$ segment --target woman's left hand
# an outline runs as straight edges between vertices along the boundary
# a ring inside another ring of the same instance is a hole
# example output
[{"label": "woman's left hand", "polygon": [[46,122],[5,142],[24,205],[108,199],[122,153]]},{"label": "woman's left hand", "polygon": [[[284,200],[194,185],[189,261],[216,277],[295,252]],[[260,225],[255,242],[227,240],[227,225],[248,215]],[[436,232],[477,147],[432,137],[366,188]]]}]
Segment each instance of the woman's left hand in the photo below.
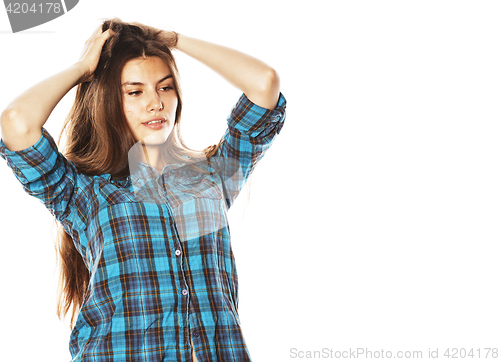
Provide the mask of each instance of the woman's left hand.
[{"label": "woman's left hand", "polygon": [[172,49],[176,47],[178,39],[178,35],[176,32],[172,31],[163,31],[162,33],[163,37],[164,35],[165,41],[170,49]]}]

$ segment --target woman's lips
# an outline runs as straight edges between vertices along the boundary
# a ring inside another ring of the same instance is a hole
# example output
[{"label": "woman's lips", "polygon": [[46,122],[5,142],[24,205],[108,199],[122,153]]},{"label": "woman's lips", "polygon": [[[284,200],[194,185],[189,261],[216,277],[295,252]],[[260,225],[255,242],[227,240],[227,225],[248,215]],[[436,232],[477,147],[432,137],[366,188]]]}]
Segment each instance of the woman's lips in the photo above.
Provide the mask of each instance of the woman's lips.
[{"label": "woman's lips", "polygon": [[[159,118],[153,118],[143,123],[143,125],[151,129],[155,129],[155,130],[163,128],[166,123],[166,119],[161,117],[157,117]],[[148,122],[152,122],[153,121],[159,121],[161,122],[149,123],[148,125]]]}]

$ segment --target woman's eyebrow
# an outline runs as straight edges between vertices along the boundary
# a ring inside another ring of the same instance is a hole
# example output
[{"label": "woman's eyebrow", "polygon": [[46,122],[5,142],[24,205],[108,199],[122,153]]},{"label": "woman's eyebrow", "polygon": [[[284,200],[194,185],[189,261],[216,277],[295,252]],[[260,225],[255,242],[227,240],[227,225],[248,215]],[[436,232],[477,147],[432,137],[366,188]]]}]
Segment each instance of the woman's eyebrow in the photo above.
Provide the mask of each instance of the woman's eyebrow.
[{"label": "woman's eyebrow", "polygon": [[172,74],[169,74],[167,75],[158,81],[158,83],[160,83],[167,79],[172,78]]},{"label": "woman's eyebrow", "polygon": [[[138,86],[142,86],[145,84],[141,82],[138,82],[128,81],[123,83],[122,82],[121,86],[133,85],[135,86],[140,85]],[[169,74],[159,80],[157,83],[157,84],[162,82],[166,80],[167,79],[172,78],[172,74]]]}]

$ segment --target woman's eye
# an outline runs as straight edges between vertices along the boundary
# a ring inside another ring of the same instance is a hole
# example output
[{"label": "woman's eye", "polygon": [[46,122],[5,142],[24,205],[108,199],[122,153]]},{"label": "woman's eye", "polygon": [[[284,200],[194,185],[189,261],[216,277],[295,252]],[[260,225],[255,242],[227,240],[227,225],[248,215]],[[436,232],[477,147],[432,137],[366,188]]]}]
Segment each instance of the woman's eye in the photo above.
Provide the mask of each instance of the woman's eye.
[{"label": "woman's eye", "polygon": [[164,86],[166,87],[162,87],[161,90],[166,91],[173,89],[173,87],[169,86]]},{"label": "woman's eye", "polygon": [[132,96],[136,96],[140,94],[142,92],[138,91],[134,91],[132,92],[128,92],[128,94]]}]

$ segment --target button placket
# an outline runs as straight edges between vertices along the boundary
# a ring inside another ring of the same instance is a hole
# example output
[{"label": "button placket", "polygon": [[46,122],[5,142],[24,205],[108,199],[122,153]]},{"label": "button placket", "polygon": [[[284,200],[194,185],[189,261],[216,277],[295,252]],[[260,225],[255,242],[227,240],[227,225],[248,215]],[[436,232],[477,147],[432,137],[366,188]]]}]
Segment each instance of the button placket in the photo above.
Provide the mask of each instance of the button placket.
[{"label": "button placket", "polygon": [[[182,253],[182,249],[176,225],[175,224],[175,220],[171,220],[173,221],[174,233],[174,245],[179,244],[174,247],[176,248],[174,254],[175,252],[176,257],[180,257]],[[164,186],[163,188],[159,181],[160,178],[157,179],[158,191],[162,199],[163,199],[168,212],[171,218],[174,214],[168,201],[166,196],[163,193]],[[184,272],[182,265],[182,260],[180,260],[179,267],[183,281],[186,283]],[[182,292],[183,295],[187,295],[187,291],[185,288]],[[183,292],[186,291],[186,293]]]},{"label": "button placket", "polygon": [[[184,282],[184,285],[187,286],[187,284],[183,267],[183,261],[180,257],[182,254],[182,246],[174,219],[172,220],[173,224],[174,234],[173,241],[175,250],[174,253],[178,260],[177,262],[179,267],[180,275],[181,282]],[[181,290],[181,294],[187,298],[184,300],[187,304],[185,320],[186,325],[189,325],[189,312],[190,296],[187,287]],[[159,188],[158,190],[161,195],[162,200],[163,199],[168,213],[171,218],[174,214],[170,204],[169,203],[166,196],[163,193],[163,187],[158,183]],[[187,343],[189,339],[189,328],[185,328],[184,337]]]}]

